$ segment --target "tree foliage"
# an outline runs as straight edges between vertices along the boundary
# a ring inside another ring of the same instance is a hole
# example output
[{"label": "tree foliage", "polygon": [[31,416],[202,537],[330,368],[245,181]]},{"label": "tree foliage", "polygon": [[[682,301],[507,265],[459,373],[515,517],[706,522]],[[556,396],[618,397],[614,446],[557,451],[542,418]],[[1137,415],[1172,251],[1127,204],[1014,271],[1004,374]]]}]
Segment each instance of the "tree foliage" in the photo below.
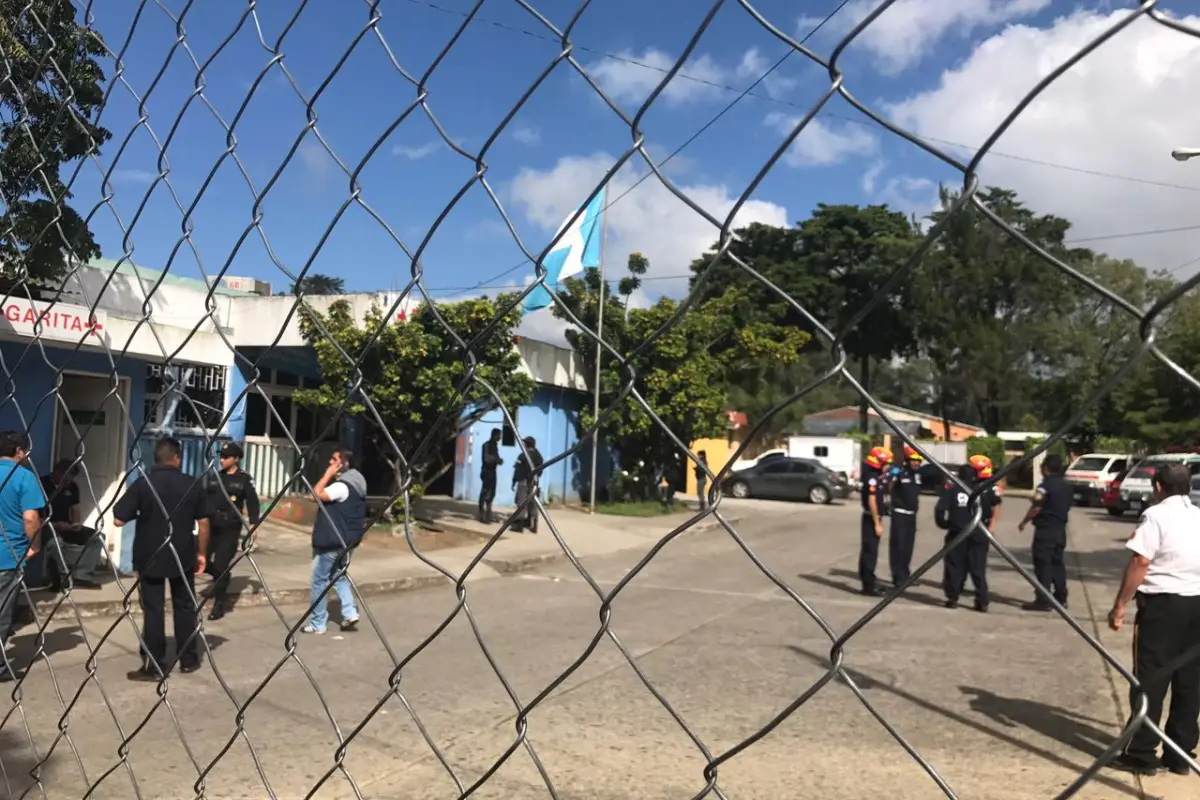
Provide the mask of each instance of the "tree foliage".
[{"label": "tree foliage", "polygon": [[26,274],[37,282],[55,281],[66,269],[69,256],[85,262],[100,255],[100,249],[83,218],[68,203],[72,196],[61,174],[63,166],[94,153],[112,137],[110,132],[93,122],[103,104],[103,73],[97,60],[108,51],[99,36],[76,20],[76,5],[69,0],[0,0],[0,53],[8,73],[0,84],[0,105],[6,110],[0,125],[0,253],[6,279]]},{"label": "tree foliage", "polygon": [[[705,437],[723,436],[728,428],[726,389],[732,380],[767,363],[794,364],[809,338],[805,332],[764,322],[742,323],[736,310],[746,299],[734,289],[700,301],[672,323],[681,306],[678,301],[663,297],[646,309],[626,306],[634,288],[622,280],[615,294],[607,282],[601,283],[598,270],[588,269],[580,277],[568,278],[559,296],[565,305],[589,330],[596,330],[602,293],[604,305],[603,339],[628,362],[635,377],[634,388],[666,426],[684,445]],[[600,408],[616,407],[601,425],[601,439],[616,448],[623,470],[637,473],[640,480],[651,480],[659,468],[666,468],[678,478],[684,466],[679,459],[680,450],[663,426],[657,425],[633,396],[617,401],[629,373],[607,352],[601,359]],[[566,336],[589,377],[595,374],[596,345],[591,336],[569,329]],[[636,252],[629,257],[630,277],[639,278],[650,265]],[[581,415],[581,426],[586,429],[594,422],[590,408]],[[566,319],[564,311],[556,306],[555,315]],[[654,336],[653,346],[638,349]]]},{"label": "tree foliage", "polygon": [[294,295],[300,293],[307,295],[340,295],[345,293],[345,282],[343,278],[330,276],[322,273],[313,273],[307,275],[300,280],[298,285],[294,282],[287,293]]},{"label": "tree foliage", "polygon": [[[343,353],[354,359],[366,351],[359,367],[362,387],[371,400],[370,408],[359,393],[353,394],[343,413],[363,415],[367,446],[385,459],[394,472],[394,492],[404,479],[401,460],[387,438],[391,435],[403,456],[410,459],[424,440],[433,433],[435,438],[422,463],[410,464],[420,485],[428,484],[454,465],[443,458],[443,442],[452,439],[497,405],[476,380],[468,383],[465,396],[458,391],[466,370],[465,353],[428,306],[420,306],[404,323],[385,322],[384,309],[372,308],[362,322],[354,318],[348,301],[334,301],[326,315],[305,309],[301,322],[303,336],[315,350],[323,383],[319,388],[296,391],[296,401],[327,411],[340,410],[355,379],[354,369]],[[520,310],[511,310],[472,350],[477,359],[476,375],[492,387],[507,408],[517,408],[533,398],[533,380],[520,370],[520,357],[514,344],[513,330],[520,320]],[[437,310],[455,334],[467,343],[482,332],[514,298],[503,295],[495,299],[479,298],[437,305]],[[368,349],[367,343],[378,330],[378,336]]]}]

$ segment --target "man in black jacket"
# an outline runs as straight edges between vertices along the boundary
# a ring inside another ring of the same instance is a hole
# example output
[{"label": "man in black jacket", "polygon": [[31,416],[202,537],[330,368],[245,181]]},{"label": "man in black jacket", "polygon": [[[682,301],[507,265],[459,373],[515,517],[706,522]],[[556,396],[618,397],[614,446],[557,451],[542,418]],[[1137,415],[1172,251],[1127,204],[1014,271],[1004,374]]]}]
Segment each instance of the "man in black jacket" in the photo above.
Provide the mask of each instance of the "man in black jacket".
[{"label": "man in black jacket", "polygon": [[[1038,581],[1063,607],[1067,607],[1067,581],[1065,565],[1065,552],[1069,514],[1073,501],[1073,493],[1063,474],[1064,470],[1063,460],[1057,453],[1045,456],[1042,467],[1043,480],[1036,489],[1029,510],[1017,529],[1022,532],[1031,521],[1034,527],[1032,546],[1032,557],[1035,575]],[[1052,607],[1039,593],[1034,600],[1024,605],[1023,609],[1031,611],[1049,611]]]},{"label": "man in black jacket", "polygon": [[207,571],[213,578],[211,593],[213,603],[208,619],[213,621],[221,619],[227,612],[231,564],[236,554],[243,531],[243,515],[248,512],[250,526],[256,526],[260,519],[260,501],[251,475],[240,468],[240,460],[244,452],[238,444],[229,442],[220,451],[221,473],[210,485],[210,548]]},{"label": "man in black jacket", "polygon": [[481,480],[481,490],[479,498],[479,520],[485,524],[493,524],[492,505],[495,497],[497,485],[497,468],[504,463],[499,454],[499,446],[503,432],[499,429],[493,429],[487,442],[482,445],[482,460],[480,476]]},{"label": "man in black jacket", "polygon": [[113,508],[114,527],[136,520],[133,548],[133,565],[139,576],[140,599],[143,611],[143,637],[145,648],[141,667],[127,675],[131,680],[156,681],[170,671],[173,665],[166,662],[165,608],[166,586],[170,584],[177,663],[184,674],[200,669],[201,660],[194,576],[205,571],[209,534],[209,516],[208,497],[202,481],[181,472],[181,444],[174,438],[162,438],[155,447],[155,465],[152,471],[129,487]]},{"label": "man in black jacket", "polygon": [[[957,608],[959,599],[965,587],[966,577],[970,575],[975,591],[974,608],[986,614],[990,602],[986,571],[986,562],[990,545],[986,532],[975,526],[966,539],[945,554],[943,587],[946,597],[946,608]],[[947,482],[935,510],[935,523],[946,531],[945,544],[959,536],[971,523],[976,506],[971,501],[969,491],[991,475],[991,461],[984,456],[974,456],[970,463],[959,467],[958,477],[969,489],[964,491],[951,481]],[[976,500],[981,506],[981,524],[989,530],[994,526],[999,498],[996,488],[992,487]]]},{"label": "man in black jacket", "polygon": [[319,504],[312,534],[313,566],[311,590],[312,606],[308,623],[301,630],[309,634],[325,634],[328,617],[326,603],[331,582],[341,604],[341,631],[356,631],[359,617],[351,586],[346,576],[351,552],[360,542],[365,532],[367,483],[363,475],[354,468],[354,456],[350,450],[343,449],[333,452],[325,473],[313,488],[313,499]]},{"label": "man in black jacket", "polygon": [[[544,460],[537,448],[534,437],[529,436],[523,440],[528,457],[523,452],[518,458],[514,466],[513,477],[513,484],[516,490],[516,502],[519,515],[511,529],[520,533],[527,524],[531,533],[537,533],[538,516],[537,509],[531,496],[536,492],[537,477],[535,472],[542,467]],[[530,504],[523,510],[519,509],[528,499]]]}]

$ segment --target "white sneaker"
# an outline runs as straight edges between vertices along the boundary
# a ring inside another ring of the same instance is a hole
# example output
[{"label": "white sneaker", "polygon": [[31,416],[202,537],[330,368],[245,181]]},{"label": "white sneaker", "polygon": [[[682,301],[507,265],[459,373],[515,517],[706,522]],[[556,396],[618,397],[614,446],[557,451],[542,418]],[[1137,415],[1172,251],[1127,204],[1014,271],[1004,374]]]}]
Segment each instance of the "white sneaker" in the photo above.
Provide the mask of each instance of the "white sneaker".
[{"label": "white sneaker", "polygon": [[302,633],[309,634],[321,635],[326,632],[324,628],[320,629],[315,628],[312,624],[306,624],[301,630]]}]

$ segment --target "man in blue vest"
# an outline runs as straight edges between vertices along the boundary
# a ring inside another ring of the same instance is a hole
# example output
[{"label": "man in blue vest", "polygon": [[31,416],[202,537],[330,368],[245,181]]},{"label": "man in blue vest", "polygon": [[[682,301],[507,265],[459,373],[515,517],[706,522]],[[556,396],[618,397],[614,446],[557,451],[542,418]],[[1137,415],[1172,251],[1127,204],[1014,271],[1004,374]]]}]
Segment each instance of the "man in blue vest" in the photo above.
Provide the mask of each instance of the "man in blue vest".
[{"label": "man in blue vest", "polygon": [[344,570],[348,567],[351,550],[359,544],[365,531],[367,486],[365,478],[353,466],[355,460],[351,451],[342,448],[332,454],[327,470],[313,488],[313,500],[319,504],[312,534],[313,563],[312,586],[312,605],[309,621],[301,631],[311,634],[325,634],[328,617],[326,602],[332,576],[339,575],[332,583],[341,603],[341,631],[355,631],[358,621],[358,612],[351,587]]}]

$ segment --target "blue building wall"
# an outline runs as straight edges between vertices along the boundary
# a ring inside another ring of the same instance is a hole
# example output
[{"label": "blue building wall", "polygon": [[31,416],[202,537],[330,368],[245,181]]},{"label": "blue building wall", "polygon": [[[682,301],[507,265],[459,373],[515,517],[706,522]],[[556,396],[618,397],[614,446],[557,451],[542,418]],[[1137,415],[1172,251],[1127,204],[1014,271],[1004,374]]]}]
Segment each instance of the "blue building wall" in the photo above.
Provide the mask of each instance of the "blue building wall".
[{"label": "blue building wall", "polygon": [[[531,402],[518,410],[516,422],[519,437],[533,436],[541,453],[547,460],[576,445],[578,441],[577,428],[580,413],[591,400],[589,395],[573,390],[542,385],[537,388]],[[540,482],[542,499],[575,503],[588,500],[588,481],[590,477],[591,452],[590,443],[571,456],[553,465],[544,471]],[[504,418],[498,409],[491,412],[462,434],[458,452],[465,455],[469,448],[469,459],[456,465],[454,491],[455,498],[473,500],[478,498],[481,486],[479,477],[483,446],[494,428],[504,429]],[[512,485],[512,470],[521,450],[516,446],[501,445],[500,452],[504,463],[498,468],[498,482],[495,506],[515,506],[515,492]],[[597,488],[604,486],[604,477],[611,471],[611,457],[602,446],[597,463]]]}]

